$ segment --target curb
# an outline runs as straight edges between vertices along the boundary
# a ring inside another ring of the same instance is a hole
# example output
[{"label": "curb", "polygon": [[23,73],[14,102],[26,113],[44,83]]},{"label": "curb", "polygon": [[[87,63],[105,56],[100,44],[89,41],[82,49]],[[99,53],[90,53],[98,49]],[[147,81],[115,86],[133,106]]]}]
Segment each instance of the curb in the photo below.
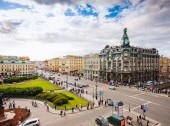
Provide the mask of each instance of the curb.
[{"label": "curb", "polygon": [[[83,107],[81,111],[77,110],[79,109],[73,109],[78,111],[71,112],[73,111],[71,110],[66,110],[66,114],[76,114],[77,113],[86,111],[91,110],[98,108],[99,108],[99,106],[95,106],[93,109],[84,109],[83,111],[83,108],[87,108],[88,107]],[[52,114],[58,114],[59,116],[60,112],[61,111],[65,111],[63,110],[56,110],[52,108],[48,105],[49,107],[49,111],[46,111]],[[33,100],[37,102],[37,104],[42,105],[40,106],[46,107],[43,102],[38,100]],[[29,100],[21,99],[14,98],[21,101],[29,101],[31,105],[31,101],[34,101],[30,99]],[[100,106],[100,108],[101,107],[103,106]]]},{"label": "curb", "polygon": [[[146,117],[146,120],[148,120],[155,125],[160,126],[161,126],[161,123],[160,123],[153,119],[148,117]],[[138,113],[136,113],[138,112],[131,111],[131,113],[137,116],[142,115]]]}]

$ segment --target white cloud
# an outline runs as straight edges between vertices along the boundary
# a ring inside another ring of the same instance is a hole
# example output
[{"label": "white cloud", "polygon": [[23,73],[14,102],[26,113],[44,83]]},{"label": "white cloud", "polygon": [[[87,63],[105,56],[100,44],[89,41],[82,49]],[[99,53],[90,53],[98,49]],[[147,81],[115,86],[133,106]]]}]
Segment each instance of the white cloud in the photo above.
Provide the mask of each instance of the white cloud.
[{"label": "white cloud", "polygon": [[[106,19],[104,15],[108,14],[107,9],[114,5],[118,4],[122,5],[123,3],[119,1],[111,0],[107,1],[99,0],[97,2],[93,0],[87,0],[84,2],[80,1],[70,4],[57,4],[51,5],[39,4],[33,1],[22,0],[5,0],[7,1],[29,6],[31,8],[29,9],[18,8],[9,10],[0,10],[0,31],[5,22],[21,22],[21,24],[16,25],[8,27],[12,25],[7,25],[9,30],[15,31],[9,34],[0,33],[0,54],[9,55],[26,55],[30,56],[32,60],[46,59],[58,56],[62,56],[68,54],[73,54],[82,55],[88,53],[92,51],[99,52],[106,44],[113,45],[118,45],[123,33],[123,28],[126,27],[128,28],[128,34],[132,45],[148,48],[156,47],[160,52],[160,53],[165,55],[170,56],[169,52],[170,44],[169,36],[170,30],[168,28],[170,25],[169,21],[170,19],[169,7],[170,7],[168,0],[163,0],[158,2],[154,2],[154,0],[146,1],[140,4],[138,0],[132,0],[132,5],[128,8],[123,10],[120,14],[121,18],[117,21],[112,19]],[[98,18],[92,16],[84,17],[79,15],[73,16],[65,16],[64,13],[69,7],[76,13],[75,6],[76,5],[80,4],[84,6],[86,2],[90,4],[100,13]],[[50,14],[51,16],[47,16]]]}]

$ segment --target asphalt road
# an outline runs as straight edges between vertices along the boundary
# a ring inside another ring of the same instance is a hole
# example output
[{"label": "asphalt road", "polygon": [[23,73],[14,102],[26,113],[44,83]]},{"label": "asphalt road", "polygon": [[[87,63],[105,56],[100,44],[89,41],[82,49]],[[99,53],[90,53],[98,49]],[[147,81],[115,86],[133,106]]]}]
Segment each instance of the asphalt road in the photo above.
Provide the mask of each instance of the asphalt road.
[{"label": "asphalt road", "polygon": [[[149,108],[146,113],[145,112],[147,118],[148,117],[157,121],[161,123],[162,126],[169,126],[170,124],[170,98],[164,95],[152,93],[138,90],[136,88],[122,87],[116,87],[116,90],[111,90],[109,89],[109,85],[105,84],[100,84],[99,82],[98,87],[98,92],[103,90],[104,94],[103,99],[105,100],[109,98],[113,100],[114,102],[120,100],[124,102],[124,108],[128,111],[130,107],[130,110],[142,114],[140,107],[143,104],[148,104]],[[100,107],[100,108],[75,114],[66,116],[59,119],[54,120],[54,118],[50,119],[45,123],[41,124],[47,126],[55,126],[56,124],[62,126],[95,126],[95,125],[94,121],[97,116],[102,115],[106,117],[110,115],[111,113],[111,108],[109,107]],[[92,96],[96,88],[96,82],[91,81],[82,79],[76,82],[77,83],[88,84],[91,86],[85,89],[89,92]],[[61,76],[54,75],[55,77],[61,81],[66,81],[66,76],[64,75],[59,75]],[[74,83],[75,81],[75,77],[69,76],[68,77],[68,82],[70,82]]]}]

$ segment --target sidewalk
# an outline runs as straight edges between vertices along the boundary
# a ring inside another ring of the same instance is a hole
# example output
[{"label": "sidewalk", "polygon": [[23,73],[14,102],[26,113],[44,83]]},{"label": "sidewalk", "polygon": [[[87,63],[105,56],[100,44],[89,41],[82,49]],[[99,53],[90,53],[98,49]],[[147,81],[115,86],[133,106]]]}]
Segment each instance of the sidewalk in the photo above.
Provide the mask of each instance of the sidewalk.
[{"label": "sidewalk", "polygon": [[[129,112],[128,111],[124,113],[124,117],[130,116],[131,118],[132,116],[132,122],[133,126],[139,126],[138,122],[137,121],[137,115],[139,117],[140,114],[133,111]],[[160,126],[161,124],[155,120],[152,119],[148,117],[145,117],[145,121],[143,118],[142,120],[142,124],[143,126],[147,126],[147,121],[149,121],[149,126]],[[127,126],[131,126],[130,125],[126,123]],[[142,117],[144,116],[142,115],[141,115]]]}]

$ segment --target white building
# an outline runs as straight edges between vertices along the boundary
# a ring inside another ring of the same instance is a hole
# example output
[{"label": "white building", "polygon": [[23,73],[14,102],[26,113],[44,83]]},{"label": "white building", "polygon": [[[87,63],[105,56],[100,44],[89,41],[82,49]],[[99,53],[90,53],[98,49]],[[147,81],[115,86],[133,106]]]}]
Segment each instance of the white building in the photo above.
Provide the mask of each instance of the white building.
[{"label": "white building", "polygon": [[99,78],[100,61],[99,56],[96,52],[96,54],[91,53],[87,55],[86,54],[83,58],[84,60],[84,64],[83,75],[85,79],[91,79],[91,80],[95,78]]}]

